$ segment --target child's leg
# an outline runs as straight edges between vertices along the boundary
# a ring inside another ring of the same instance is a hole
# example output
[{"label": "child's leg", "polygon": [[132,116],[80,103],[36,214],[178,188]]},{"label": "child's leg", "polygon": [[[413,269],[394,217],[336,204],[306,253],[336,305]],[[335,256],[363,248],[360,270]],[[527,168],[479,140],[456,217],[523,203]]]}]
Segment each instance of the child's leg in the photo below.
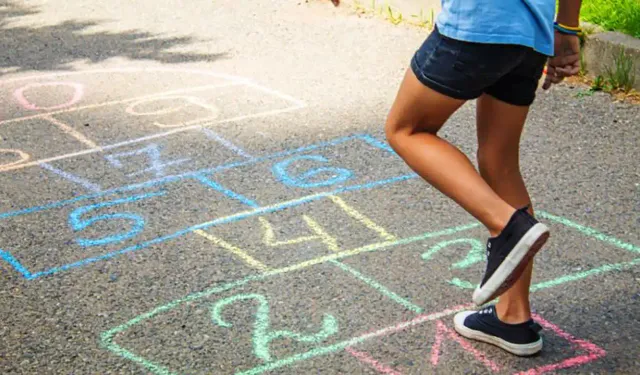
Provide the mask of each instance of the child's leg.
[{"label": "child's leg", "polygon": [[410,68],[406,74],[386,122],[386,135],[391,146],[415,172],[443,193],[458,203],[468,212],[484,224],[494,236],[498,234],[510,219],[515,209],[498,196],[478,173],[467,157],[454,146],[436,134],[446,121],[464,102],[439,93],[424,85],[418,80]]},{"label": "child's leg", "polygon": [[[519,161],[519,145],[521,136],[529,110],[529,106],[516,106],[503,102],[488,95],[483,95],[477,102],[478,165],[483,178],[500,197],[514,207],[521,207],[532,204],[520,172]],[[501,295],[496,307],[499,318],[506,323],[521,323],[530,319],[529,290],[531,279],[533,259],[525,271],[518,280],[508,291]],[[533,210],[530,206],[529,212],[533,215]]]}]

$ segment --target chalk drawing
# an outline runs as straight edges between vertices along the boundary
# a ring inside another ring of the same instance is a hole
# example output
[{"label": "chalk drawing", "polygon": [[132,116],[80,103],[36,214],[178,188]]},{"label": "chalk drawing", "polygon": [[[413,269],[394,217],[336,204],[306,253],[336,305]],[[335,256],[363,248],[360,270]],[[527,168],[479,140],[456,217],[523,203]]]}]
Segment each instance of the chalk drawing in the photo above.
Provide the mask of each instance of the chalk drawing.
[{"label": "chalk drawing", "polygon": [[[84,87],[82,84],[75,82],[65,82],[58,81],[54,82],[30,83],[14,91],[14,97],[25,109],[34,110],[54,110],[69,107],[80,101],[84,95]],[[47,107],[40,107],[30,102],[25,98],[24,93],[28,89],[40,87],[45,87],[48,86],[65,86],[73,88],[74,92],[72,98],[66,102],[58,105]]]},{"label": "chalk drawing", "polygon": [[71,136],[80,142],[92,149],[96,149],[100,150],[101,148],[96,143],[89,139],[84,135],[76,130],[71,126],[49,115],[41,115],[40,118],[44,120],[49,121],[65,133]]},{"label": "chalk drawing", "polygon": [[389,153],[393,155],[397,155],[396,153],[391,147],[388,143],[381,141],[378,139],[370,135],[364,135],[362,138],[363,140],[373,146],[389,152]]},{"label": "chalk drawing", "polygon": [[89,181],[88,180],[70,173],[54,167],[47,163],[41,163],[40,166],[45,169],[54,173],[74,183],[78,184],[82,186],[86,189],[94,192],[98,192],[103,191],[99,185]]},{"label": "chalk drawing", "polygon": [[251,256],[245,251],[237,247],[232,245],[225,241],[202,230],[197,230],[193,232],[205,238],[214,244],[230,252],[241,259],[248,265],[253,268],[257,269],[264,272],[267,272],[271,270],[270,268],[262,263]]},{"label": "chalk drawing", "polygon": [[587,236],[589,236],[623,249],[633,252],[640,253],[640,246],[636,246],[632,244],[624,242],[611,236],[609,236],[600,232],[595,229],[584,226],[577,223],[566,218],[549,213],[541,210],[538,214],[541,218],[554,221],[574,229]]},{"label": "chalk drawing", "polygon": [[375,232],[383,239],[389,241],[393,241],[398,240],[396,236],[387,232],[386,230],[359,212],[354,208],[350,206],[341,198],[335,195],[333,195],[328,197],[333,202],[350,216],[361,223],[365,226],[371,230]]},{"label": "chalk drawing", "polygon": [[[473,304],[467,304],[446,309],[440,312],[420,315],[411,320],[369,332],[328,346],[315,348],[307,352],[267,363],[245,371],[236,372],[236,374],[249,375],[255,375],[280,368],[286,367],[316,357],[331,354],[362,343],[374,338],[383,337],[420,325],[454,315],[458,312],[473,308]],[[172,310],[182,304],[189,302],[244,285],[248,282],[264,278],[264,276],[253,276],[245,279],[215,287],[206,291],[197,293],[184,298],[156,308],[149,312],[138,316],[119,326],[104,332],[100,336],[102,345],[107,349],[117,355],[137,363],[155,374],[164,375],[174,374],[168,369],[148,360],[120,346],[113,341],[114,337],[130,328],[154,317],[159,314]],[[546,329],[550,329],[563,338],[568,340],[582,350],[586,350],[589,354],[566,360],[557,364],[544,366],[533,370],[523,372],[518,375],[539,374],[556,369],[567,368],[585,364],[604,356],[606,352],[592,343],[574,338],[557,327],[546,321],[534,313],[534,319]]]},{"label": "chalk drawing", "polygon": [[446,326],[441,320],[436,320],[436,332],[435,341],[431,351],[431,362],[434,367],[438,365],[440,356],[441,347],[445,334],[448,335],[451,340],[456,342],[466,351],[472,354],[476,359],[478,361],[482,363],[488,368],[494,372],[500,371],[501,367],[487,357],[486,353],[474,348],[472,344]]},{"label": "chalk drawing", "polygon": [[343,270],[351,274],[371,287],[390,299],[406,308],[406,309],[415,313],[422,313],[423,309],[405,298],[400,296],[378,282],[374,280],[369,277],[365,276],[355,269],[341,262],[334,260],[329,261],[334,264]]},{"label": "chalk drawing", "polygon": [[105,155],[105,157],[111,164],[117,168],[123,168],[124,166],[120,160],[121,158],[125,158],[133,156],[146,155],[151,166],[142,170],[128,175],[130,177],[154,171],[156,177],[165,177],[165,168],[169,166],[182,164],[191,160],[190,158],[186,158],[168,161],[161,160],[161,147],[155,143],[151,143],[140,149],[115,154]]},{"label": "chalk drawing", "polygon": [[223,146],[241,156],[249,159],[253,159],[252,155],[239,147],[228,140],[224,138],[217,133],[210,129],[205,127],[201,127],[201,131],[210,139],[214,140]]},{"label": "chalk drawing", "polygon": [[[184,303],[202,298],[253,282],[299,270],[318,264],[369,251],[375,251],[439,236],[447,236],[462,231],[478,227],[478,223],[472,224],[394,241],[386,241],[351,250],[343,251],[267,272],[260,275],[253,275],[246,278],[209,289],[169,303],[132,319],[126,323],[105,332],[101,336],[103,345],[109,350],[118,355],[135,362],[158,374],[170,374],[169,370],[133,353],[113,342],[114,337],[132,327],[157,315],[171,310]],[[306,353],[298,354],[291,357],[274,361],[239,373],[244,374],[257,374],[291,365],[311,358],[336,352],[363,342],[370,339],[383,336],[421,324],[455,314],[460,311],[473,308],[472,304],[455,307],[436,314],[421,315],[410,321],[385,328],[328,346],[314,349]],[[640,264],[640,257],[632,261],[598,267],[594,272],[587,271],[561,277],[541,284],[537,290],[555,286],[584,278],[589,276],[614,270],[621,270],[633,267]],[[562,362],[555,367],[542,368],[538,370],[550,371],[555,368],[567,368],[567,366],[578,366],[601,357],[604,352],[597,351],[595,346],[583,346],[583,350],[592,350],[586,355]],[[599,238],[606,239],[608,243],[616,245],[624,250],[635,246],[607,236]],[[593,230],[585,230],[586,233],[600,233]],[[524,372],[534,374],[538,372]],[[572,222],[574,227],[578,225]]]},{"label": "chalk drawing", "polygon": [[224,187],[218,183],[213,181],[200,172],[199,174],[193,175],[194,179],[211,188],[222,193],[229,198],[236,200],[250,207],[254,208],[258,208],[260,207],[257,203],[250,199],[242,195]]},{"label": "chalk drawing", "polygon": [[268,246],[275,247],[287,245],[293,245],[310,241],[322,238],[317,235],[307,236],[303,236],[283,241],[279,241],[275,239],[275,234],[271,225],[267,219],[263,217],[259,217],[258,219],[261,224],[263,230],[264,236],[264,243]]},{"label": "chalk drawing", "polygon": [[[174,175],[170,175],[160,178],[144,182],[106,190],[101,193],[81,196],[71,199],[55,202],[48,204],[10,212],[0,213],[0,219],[38,212],[54,208],[58,208],[73,204],[86,199],[91,199],[110,194],[142,189],[179,181],[201,174],[207,174],[220,172],[236,168],[255,164],[309,151],[318,150],[342,144],[347,142],[359,140],[361,135],[356,135],[335,139],[301,147],[295,149],[283,151],[245,161],[234,162],[214,167],[205,168],[195,171]],[[361,185],[365,188],[374,188],[382,184],[400,182],[409,179],[415,178],[419,175],[411,174],[398,176],[391,179],[385,179]],[[349,191],[350,187],[345,187],[346,190],[339,189],[334,191],[336,194],[342,192]],[[111,146],[104,146],[103,149],[106,150]],[[120,146],[126,145],[121,142]]]},{"label": "chalk drawing", "polygon": [[[309,188],[328,186],[344,182],[352,177],[353,173],[349,169],[330,167],[322,167],[310,169],[306,172],[294,177],[287,172],[288,167],[293,163],[302,160],[309,160],[323,163],[327,163],[328,159],[319,155],[301,155],[276,163],[273,167],[273,173],[283,184],[294,187]],[[331,174],[331,177],[322,181],[312,182],[311,178],[321,174]]]},{"label": "chalk drawing", "polygon": [[561,361],[557,363],[542,366],[519,373],[516,375],[537,375],[549,372],[581,366],[606,356],[606,351],[594,344],[586,340],[576,338],[570,334],[564,331],[559,327],[549,322],[538,314],[533,313],[532,316],[535,321],[540,324],[543,328],[551,331],[558,336],[569,342],[574,348],[587,352],[587,354],[581,355]]},{"label": "chalk drawing", "polygon": [[233,326],[222,318],[222,311],[227,305],[236,303],[245,300],[254,300],[258,302],[258,307],[256,312],[253,333],[253,340],[254,354],[259,358],[267,362],[272,361],[272,357],[270,353],[269,346],[271,341],[282,338],[287,338],[296,341],[306,343],[319,343],[338,332],[338,323],[334,316],[329,314],[324,314],[322,324],[322,328],[318,333],[307,335],[285,330],[272,330],[270,326],[269,307],[268,301],[263,295],[257,294],[240,294],[225,298],[212,305],[211,312],[211,318],[214,323],[222,327],[229,328]]},{"label": "chalk drawing", "polygon": [[123,213],[107,214],[96,216],[86,220],[81,219],[81,216],[91,211],[99,209],[138,201],[164,195],[167,193],[163,191],[161,192],[154,192],[137,195],[111,201],[94,204],[77,208],[70,213],[69,218],[69,225],[76,231],[81,231],[98,221],[115,220],[125,220],[133,222],[131,229],[127,232],[105,237],[98,239],[91,239],[77,238],[76,241],[80,246],[86,247],[103,245],[116,242],[121,242],[136,236],[144,229],[145,223],[144,219],[139,215],[127,212]]},{"label": "chalk drawing", "polygon": [[[37,278],[56,274],[60,272],[74,269],[122,255],[142,250],[148,247],[168,241],[191,233],[199,229],[204,229],[234,222],[262,214],[275,212],[307,203],[322,199],[329,195],[350,191],[354,191],[364,189],[370,189],[392,183],[405,180],[402,176],[391,179],[378,181],[365,184],[349,186],[329,192],[315,194],[274,205],[266,206],[256,209],[241,212],[188,227],[173,233],[142,242],[122,249],[108,252],[98,256],[88,257],[75,262],[49,268],[43,271],[28,274],[30,280]],[[329,261],[329,260],[341,258],[363,252],[372,251],[394,245],[392,243],[385,243],[385,244],[373,246],[370,245],[362,248],[333,254],[296,265],[304,267]],[[19,215],[8,215],[4,217],[18,216]],[[67,200],[64,205],[68,204],[71,200]],[[2,214],[0,214],[0,219],[4,218]],[[474,227],[479,224],[473,224]]]},{"label": "chalk drawing", "polygon": [[375,359],[368,353],[356,350],[350,347],[346,347],[345,351],[363,363],[369,365],[380,373],[388,375],[403,375],[398,371],[380,362]]},{"label": "chalk drawing", "polygon": [[[287,107],[245,115],[241,115],[221,120],[205,121],[201,123],[174,129],[164,132],[157,133],[111,145],[56,156],[9,166],[0,166],[0,172],[24,168],[37,165],[41,162],[50,162],[102,151],[104,149],[110,149],[182,132],[200,129],[204,126],[239,121],[247,119],[269,116],[295,111],[307,106],[305,102],[272,89],[266,88],[251,82],[245,78],[227,75],[205,70],[158,68],[118,68],[114,69],[105,69],[60,73],[16,78],[0,81],[0,85],[13,82],[19,82],[37,79],[47,79],[71,76],[86,75],[102,73],[148,73],[157,72],[180,73],[209,76],[226,80],[225,83],[174,90],[121,100],[71,108],[53,111],[44,114],[49,115],[67,113],[80,110],[98,108],[110,105],[114,105],[161,96],[165,96],[201,90],[227,86],[243,85],[259,92],[277,97],[289,103]],[[15,122],[25,121],[37,118],[41,118],[43,114],[39,114],[1,121],[0,125]]]},{"label": "chalk drawing", "polygon": [[99,103],[80,106],[31,115],[0,121],[0,125],[3,125],[11,123],[22,122],[42,118],[42,116],[50,116],[60,114],[68,114],[84,110],[95,109],[129,103],[137,100],[141,101],[142,100],[149,99],[177,94],[202,91],[232,86],[240,85],[241,83],[228,82],[219,84],[197,86],[160,92],[124,99],[103,102]]},{"label": "chalk drawing", "polygon": [[466,257],[462,260],[453,264],[450,268],[455,269],[466,268],[471,266],[476,263],[484,260],[485,252],[485,248],[479,240],[471,238],[460,238],[462,239],[449,240],[440,242],[433,246],[426,252],[422,254],[422,260],[428,261],[431,257],[444,248],[454,245],[463,244],[468,244],[472,246]]},{"label": "chalk drawing", "polygon": [[0,153],[17,155],[19,158],[19,160],[15,160],[4,164],[0,164],[0,171],[4,170],[3,169],[3,168],[7,168],[24,163],[29,160],[31,156],[25,152],[21,150],[15,149],[0,149]]},{"label": "chalk drawing", "polygon": [[11,253],[4,251],[0,249],[0,259],[1,259],[6,262],[14,268],[14,270],[18,271],[24,278],[29,279],[32,277],[31,273],[16,259],[11,255]]},{"label": "chalk drawing", "polygon": [[336,239],[328,234],[320,225],[307,215],[303,215],[303,219],[309,228],[311,228],[315,235],[309,236],[305,236],[283,241],[279,241],[275,240],[275,235],[271,224],[263,217],[259,217],[259,220],[262,226],[264,233],[264,241],[267,246],[273,247],[298,244],[300,243],[314,241],[320,241],[332,251],[340,251]]},{"label": "chalk drawing", "polygon": [[[294,364],[312,358],[337,352],[374,338],[381,337],[397,332],[431,321],[443,318],[472,307],[472,304],[458,306],[436,313],[420,315],[411,320],[371,332],[327,346],[316,348],[304,353],[294,355],[286,358],[273,361],[246,371],[240,371],[235,374],[250,375],[255,375]],[[154,363],[120,346],[113,341],[114,337],[132,327],[160,314],[171,310],[184,303],[192,301],[244,285],[249,282],[266,278],[267,274],[256,276],[251,276],[245,279],[215,287],[206,291],[197,293],[184,298],[156,308],[149,312],[141,315],[119,326],[104,332],[100,335],[102,345],[115,354],[139,364],[155,374],[164,375],[174,374],[170,370],[163,366]]]},{"label": "chalk drawing", "polygon": [[137,112],[134,108],[142,104],[160,100],[175,99],[181,99],[190,104],[195,105],[208,110],[211,114],[206,117],[194,120],[186,121],[174,124],[165,124],[155,121],[154,125],[163,128],[184,127],[196,123],[215,120],[219,115],[219,109],[216,107],[205,102],[200,98],[192,96],[163,96],[165,97],[148,98],[136,101],[130,104],[125,111],[129,114],[135,116],[156,116],[174,113],[186,107],[184,104],[179,106],[160,109],[152,112]]},{"label": "chalk drawing", "polygon": [[[416,174],[409,174],[361,184],[349,185],[330,191],[313,194],[296,199],[237,213],[232,215],[191,226],[177,232],[149,240],[138,244],[97,256],[89,257],[75,262],[49,268],[42,271],[28,273],[31,278],[46,276],[80,267],[121,255],[141,250],[153,245],[157,244],[188,234],[198,229],[203,229],[244,219],[250,217],[278,211],[323,199],[329,196],[351,191],[367,190],[415,178]],[[55,208],[60,208],[86,200],[114,194],[157,187],[165,184],[178,182],[200,175],[201,182],[203,173],[210,174],[256,163],[289,156],[294,154],[336,145],[351,141],[358,141],[360,136],[356,135],[323,142],[249,160],[230,163],[212,168],[205,168],[197,171],[176,175],[167,176],[141,183],[134,184],[74,198],[10,212],[0,213],[0,220],[27,214],[31,214]],[[249,201],[248,197],[244,203],[253,206]]]},{"label": "chalk drawing", "polygon": [[[339,253],[340,249],[336,238],[329,235],[315,220],[304,214],[302,218],[315,235],[298,237],[290,240],[280,241],[276,241],[274,232],[272,226],[265,218],[261,217],[259,219],[263,226],[265,244],[272,247],[298,244],[311,241],[320,241],[331,251],[335,253]],[[383,295],[413,312],[422,313],[423,309],[395,293],[383,285],[371,278],[364,275],[352,267],[333,259],[328,261],[363,282]],[[380,228],[369,219],[352,208],[350,208],[351,212],[361,219],[377,228]]]}]

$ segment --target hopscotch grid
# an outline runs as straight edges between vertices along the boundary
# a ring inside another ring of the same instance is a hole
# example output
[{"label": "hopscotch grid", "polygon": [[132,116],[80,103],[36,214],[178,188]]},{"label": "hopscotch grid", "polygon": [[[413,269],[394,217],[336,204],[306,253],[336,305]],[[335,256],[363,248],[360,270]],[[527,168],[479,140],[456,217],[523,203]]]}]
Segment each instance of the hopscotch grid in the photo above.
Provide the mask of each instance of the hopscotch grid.
[{"label": "hopscotch grid", "polygon": [[[277,241],[274,237],[273,229],[267,220],[260,217],[264,232],[264,240],[266,246],[273,247],[291,245],[295,245],[302,242],[319,241],[323,243],[333,253],[338,254],[342,252],[338,246],[336,238],[331,236],[313,219],[303,214],[303,219],[307,225],[315,234],[314,236],[308,236],[298,237],[293,239]],[[372,278],[363,274],[354,268],[336,260],[333,259],[328,261],[381,294],[407,309],[416,313],[422,313],[423,309],[402,297]],[[342,199],[334,195],[331,195],[327,198],[332,201],[337,207],[343,210],[346,214],[362,224],[369,229],[375,232],[383,239],[389,241],[397,241],[397,237],[389,233],[370,219],[349,205]],[[242,251],[237,255],[244,259],[246,252]]]},{"label": "hopscotch grid", "polygon": [[[405,175],[391,179],[376,181],[370,183],[359,185],[354,185],[333,191],[315,194],[296,199],[275,205],[269,206],[265,206],[259,209],[245,211],[221,218],[191,226],[168,235],[163,236],[148,240],[141,243],[118,250],[106,253],[99,256],[91,257],[72,263],[66,264],[62,266],[54,267],[47,270],[31,274],[31,279],[54,274],[63,271],[65,271],[108,259],[124,254],[141,250],[153,245],[161,243],[190,233],[199,229],[203,229],[237,221],[250,217],[266,213],[275,212],[321,199],[329,195],[350,191],[376,188],[376,187],[406,180]],[[374,251],[368,247],[358,251]],[[334,258],[328,258],[324,261],[327,261]]]},{"label": "hopscotch grid", "polygon": [[197,74],[203,74],[232,81],[219,84],[172,90],[116,101],[112,101],[99,104],[75,107],[66,109],[41,113],[35,115],[0,121],[0,126],[7,123],[47,117],[55,114],[66,113],[87,109],[138,101],[146,99],[161,98],[168,95],[233,86],[245,86],[279,98],[295,104],[285,108],[260,112],[255,114],[237,116],[227,119],[211,121],[195,120],[196,124],[177,128],[170,131],[158,133],[118,143],[113,145],[99,146],[86,150],[14,165],[0,166],[0,173],[37,165],[44,162],[50,162],[102,151],[114,148],[116,145],[121,146],[192,130],[209,126],[260,117],[268,116],[295,111],[307,107],[306,103],[289,95],[262,86],[243,78],[210,72],[184,69],[177,70],[173,69],[147,69],[124,68],[120,69],[111,69],[55,74],[31,77],[26,77],[8,80],[0,83],[11,82],[37,78],[106,72],[153,72],[157,71],[182,72]]},{"label": "hopscotch grid", "polygon": [[172,90],[139,96],[126,99],[112,101],[69,108],[47,112],[0,121],[0,126],[11,123],[20,122],[50,117],[54,115],[71,113],[89,109],[93,109],[116,105],[148,99],[160,99],[165,96],[191,92],[208,90],[212,89],[243,85],[243,83],[231,82],[226,83],[198,86],[195,87]]},{"label": "hopscotch grid", "polygon": [[37,165],[44,162],[50,162],[104,151],[153,139],[160,138],[175,134],[198,129],[205,127],[253,118],[268,116],[295,111],[303,107],[291,107],[249,115],[244,115],[222,120],[210,121],[188,126],[177,128],[169,131],[157,133],[126,141],[120,142],[115,144],[97,147],[59,156],[36,160],[30,162],[6,166],[4,167],[0,166],[0,173],[24,168]]},{"label": "hopscotch grid", "polygon": [[[283,151],[243,161],[234,162],[175,175],[170,175],[159,178],[153,179],[140,183],[132,184],[110,189],[94,194],[89,194],[66,200],[59,201],[39,206],[36,206],[25,209],[0,213],[0,219],[38,212],[53,208],[57,208],[76,203],[80,201],[123,192],[154,187],[160,184],[174,182],[193,177],[202,174],[209,174],[221,172],[230,169],[237,168],[299,153],[323,149],[353,140],[362,138],[360,134],[349,136],[305,146],[290,150]],[[410,174],[412,179],[418,176],[415,174]],[[103,149],[108,149],[104,146]]]},{"label": "hopscotch grid", "polygon": [[[303,262],[296,265],[285,267],[249,277],[185,297],[154,309],[110,330],[104,332],[101,336],[102,345],[115,354],[138,363],[148,369],[158,368],[162,370],[155,373],[165,375],[171,374],[166,368],[157,365],[137,355],[113,342],[115,335],[124,332],[130,327],[161,313],[172,309],[186,302],[192,301],[243,286],[248,283],[302,269],[331,260],[362,253],[361,252],[378,250],[375,245],[382,249],[387,248],[392,245],[388,241],[340,253],[337,253]],[[474,305],[464,305],[437,313],[427,315],[423,314],[410,321],[402,323],[334,344],[330,346],[317,348],[310,351],[268,363],[243,372],[238,374],[253,375],[296,363],[300,361],[319,356],[336,352],[361,343],[369,339],[390,334],[425,322],[442,318],[472,307]],[[540,286],[533,292],[587,277],[591,275],[581,271],[573,278],[569,278],[565,275],[554,280],[561,280],[556,284],[551,280]],[[640,264],[640,257],[629,262],[625,262],[607,266],[607,271],[624,269]],[[395,242],[404,244],[419,241],[418,237],[426,238],[433,237],[427,234],[396,241]],[[627,244],[621,241],[612,243],[625,250]],[[600,357],[592,353],[588,355],[589,361]],[[468,225],[466,229],[470,229],[479,226],[478,222]],[[451,230],[444,230],[437,233],[453,234]],[[616,240],[612,237],[606,236],[611,240]],[[545,212],[548,217],[553,216]],[[589,228],[580,226],[591,230],[596,231]],[[580,225],[572,222],[576,226]]]},{"label": "hopscotch grid", "polygon": [[[361,247],[353,250],[341,251],[337,250],[336,255],[340,254],[351,253],[355,250],[364,249],[363,251],[351,254],[346,256],[355,255],[365,251],[373,251],[381,249],[385,249],[388,247],[384,246],[377,249],[374,245],[379,246],[391,242],[396,242],[400,243],[404,240],[399,240],[394,236],[390,234],[386,233],[386,232],[383,228],[379,227],[369,219],[354,210],[355,214],[354,215],[350,215],[364,224],[378,229],[375,229],[386,241]],[[267,267],[263,265],[265,267],[264,271],[266,271],[264,275],[269,276],[280,274],[283,274],[287,272],[290,272],[307,267],[296,267],[297,265],[282,268],[278,270],[271,270]],[[243,83],[249,86],[254,86],[259,89],[263,91],[268,92],[286,99],[291,101],[298,102],[298,104],[302,106],[307,106],[304,103],[286,95],[278,93],[272,90],[268,89],[253,84]],[[236,118],[229,119],[223,120],[219,122],[213,122],[209,124],[212,124],[231,121],[237,121],[238,119],[251,118],[257,116],[263,116],[270,113],[279,113],[283,110],[276,110],[272,111],[268,111],[264,113],[257,114],[244,116],[240,116]],[[174,304],[172,303],[153,310],[154,314],[144,318],[147,319],[157,314],[171,309],[178,305],[179,303]],[[633,251],[638,251],[638,248],[632,245],[626,244],[621,241],[615,240],[619,243],[613,243],[616,247],[621,247],[620,244],[627,245],[626,249]],[[152,364],[151,365],[156,371],[162,371],[158,373],[168,374],[172,374],[166,368]],[[67,110],[62,111],[58,111],[49,113],[44,113],[34,116],[37,117],[41,117],[47,119],[47,116],[53,114],[60,112],[67,112]],[[0,250],[3,259],[5,260],[13,258],[9,253]],[[309,264],[308,266],[319,264],[315,262],[315,258],[310,261],[303,262],[299,264]],[[365,339],[376,337],[383,335],[383,334],[377,336],[365,335],[361,336],[356,339],[359,339],[365,337]],[[597,238],[602,241],[607,242],[607,240],[603,238],[613,238],[605,235],[602,235],[602,238]],[[100,147],[94,144],[93,144],[96,148],[95,152],[102,151],[105,149]],[[200,235],[206,238],[207,236],[196,232],[201,232],[207,234],[200,229],[196,229],[195,232]],[[191,300],[204,297],[196,293]],[[110,341],[114,337],[107,335],[102,338]],[[253,280],[263,279],[258,277],[259,278],[251,279],[247,278],[245,282],[241,284],[243,284]],[[258,372],[253,372],[253,369],[243,373],[259,373],[267,370],[263,370]],[[188,128],[198,128],[198,127],[202,128],[204,125],[201,124],[196,126],[191,126]],[[338,262],[334,259],[329,259],[328,262],[343,264]],[[230,289],[239,286],[240,284],[236,282],[229,284],[238,284],[228,288]],[[414,325],[409,325],[403,326],[403,324],[398,325],[404,327],[399,330],[401,330]],[[36,165],[42,163],[42,161],[36,161],[31,165]],[[181,131],[192,130],[188,129],[181,128],[175,130]],[[422,323],[433,320],[432,318],[427,320],[422,320]],[[387,150],[388,146],[381,146],[375,146],[380,147]],[[243,84],[241,83],[233,83],[228,86]],[[374,332],[374,334],[386,330],[384,329]],[[289,358],[277,361],[276,362],[287,361]],[[421,316],[409,322],[410,323],[424,316]],[[160,95],[162,94],[153,94],[146,97]],[[299,108],[295,108],[293,109],[285,109],[285,111],[294,110]],[[148,137],[158,137],[158,135],[151,135]],[[174,131],[166,132],[164,133],[169,133],[174,134]],[[24,273],[28,275],[28,272],[25,268]],[[327,194],[320,193],[326,198]],[[334,197],[334,195],[328,195],[329,198]],[[593,233],[588,234],[586,235],[594,236]],[[116,346],[114,347],[120,347],[116,344],[110,343]],[[348,191],[352,191],[350,190],[342,190],[341,192]],[[281,367],[281,366],[270,368],[271,369]],[[250,155],[246,157],[253,159]],[[456,312],[454,311],[448,314],[449,315]],[[357,215],[361,215],[359,220]],[[281,270],[288,270],[286,271],[278,272]],[[273,364],[266,364],[269,366],[274,365]],[[217,87],[223,87],[227,85],[225,85]],[[4,122],[0,122],[1,126]],[[107,333],[114,330],[104,332]],[[640,260],[639,258],[633,261]],[[548,285],[553,286],[558,284]],[[93,143],[89,140],[85,140],[87,141]],[[140,100],[138,99],[131,99],[134,100]],[[434,314],[429,315],[429,316],[433,316]],[[130,142],[129,140],[124,142]],[[18,169],[17,167],[12,169]],[[0,172],[2,172],[2,169],[0,169]],[[559,218],[565,220],[567,219],[561,218]],[[258,265],[262,264],[258,262]],[[353,340],[347,340],[352,342]],[[346,346],[345,349],[349,349]],[[325,352],[320,354],[326,354]],[[12,120],[6,120],[9,121],[14,121]],[[90,146],[92,145],[86,143]],[[91,151],[90,149],[86,151]],[[368,222],[370,224],[365,224]],[[581,228],[586,228],[585,226]],[[572,281],[571,279],[567,281]],[[420,324],[419,322],[415,324]],[[287,365],[286,363],[282,365]],[[341,198],[336,197],[337,199]],[[372,142],[366,141],[370,143]],[[217,220],[211,222],[215,222]],[[349,266],[343,265],[347,267]],[[78,110],[80,109],[75,109]],[[108,147],[110,146],[105,146]],[[55,159],[58,160],[60,159]],[[307,202],[302,202],[305,203]],[[395,332],[397,331],[392,331]],[[308,353],[303,353],[306,354]],[[292,358],[294,357],[289,357]]]},{"label": "hopscotch grid", "polygon": [[100,149],[100,147],[93,141],[88,138],[83,134],[78,131],[71,126],[49,115],[42,115],[41,118],[55,125],[59,129],[66,134],[76,139],[76,140],[92,149]]},{"label": "hopscotch grid", "polygon": [[[315,194],[255,210],[237,213],[233,215],[192,226],[172,234],[159,237],[125,248],[60,266],[53,267],[43,271],[32,273],[21,272],[25,267],[13,267],[29,280],[84,266],[93,263],[109,259],[123,254],[141,250],[152,245],[166,241],[189,233],[198,229],[205,229],[209,227],[235,221],[264,213],[273,212],[320,199],[326,196],[351,191],[373,188],[414,178],[416,174],[412,174],[356,185],[347,186],[333,191]],[[231,163],[216,167],[190,172],[180,175],[167,176],[141,183],[87,195],[68,200],[56,202],[48,205],[32,207],[27,209],[0,214],[0,219],[31,213],[75,203],[84,199],[95,198],[118,192],[153,187],[164,182],[176,181],[184,178],[195,177],[204,173],[212,173],[238,167],[293,154],[327,147],[355,139],[361,139],[363,135],[354,135],[299,148],[240,162]]]}]

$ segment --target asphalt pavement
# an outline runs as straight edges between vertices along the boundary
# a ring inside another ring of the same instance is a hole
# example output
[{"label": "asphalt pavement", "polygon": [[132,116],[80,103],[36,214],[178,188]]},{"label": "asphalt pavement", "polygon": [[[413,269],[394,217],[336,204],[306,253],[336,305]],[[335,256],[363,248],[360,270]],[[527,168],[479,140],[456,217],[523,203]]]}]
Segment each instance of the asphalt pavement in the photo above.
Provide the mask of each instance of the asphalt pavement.
[{"label": "asphalt pavement", "polygon": [[[470,306],[473,289],[483,276],[486,231],[468,214],[416,176],[386,144],[382,126],[412,54],[428,34],[424,29],[392,24],[375,17],[358,16],[347,6],[334,7],[330,1],[149,1],[47,1],[1,2],[0,8],[0,374],[487,374],[492,373],[635,374],[640,366],[640,126],[640,106],[615,101],[610,96],[566,83],[537,94],[522,142],[521,162],[538,217],[552,228],[552,239],[536,259],[532,300],[536,320],[543,326],[544,350],[536,357],[518,359],[492,346],[463,339],[453,331],[452,314]],[[475,102],[466,103],[447,123],[441,133],[475,160]]]}]

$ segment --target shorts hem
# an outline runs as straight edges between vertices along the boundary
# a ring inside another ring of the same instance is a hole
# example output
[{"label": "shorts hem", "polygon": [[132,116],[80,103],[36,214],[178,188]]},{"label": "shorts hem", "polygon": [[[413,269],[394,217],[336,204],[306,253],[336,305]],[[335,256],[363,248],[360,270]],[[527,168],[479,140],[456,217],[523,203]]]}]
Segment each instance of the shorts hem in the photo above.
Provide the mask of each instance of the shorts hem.
[{"label": "shorts hem", "polygon": [[439,93],[457,100],[472,100],[477,98],[483,93],[471,94],[465,94],[459,91],[443,85],[428,77],[424,72],[418,65],[414,56],[411,61],[410,65],[413,72],[417,79],[424,85],[430,88]]},{"label": "shorts hem", "polygon": [[490,92],[486,92],[484,93],[498,100],[511,105],[515,106],[524,107],[528,107],[532,105],[535,101],[536,97],[536,95],[530,96],[532,97],[525,99],[527,100],[514,100],[513,96],[507,99],[502,95],[495,93]]}]

